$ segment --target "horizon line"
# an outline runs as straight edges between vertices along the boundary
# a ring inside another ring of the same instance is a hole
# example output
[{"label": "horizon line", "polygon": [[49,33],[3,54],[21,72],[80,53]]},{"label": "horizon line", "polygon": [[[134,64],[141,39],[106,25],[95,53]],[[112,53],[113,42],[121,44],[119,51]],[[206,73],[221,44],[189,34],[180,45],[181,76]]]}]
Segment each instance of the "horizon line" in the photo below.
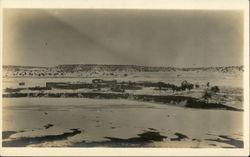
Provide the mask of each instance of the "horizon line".
[{"label": "horizon line", "polygon": [[47,66],[31,65],[2,65],[2,67],[7,66],[15,66],[32,67],[44,68],[48,68],[64,65],[89,65],[106,66],[133,66],[150,67],[167,68],[212,68],[229,67],[244,67],[244,65],[230,65],[218,66],[220,65],[216,66],[203,66],[205,67],[200,66],[194,67],[196,66],[190,67],[186,67],[170,66],[158,66],[144,65],[128,64],[59,64],[57,65]]}]

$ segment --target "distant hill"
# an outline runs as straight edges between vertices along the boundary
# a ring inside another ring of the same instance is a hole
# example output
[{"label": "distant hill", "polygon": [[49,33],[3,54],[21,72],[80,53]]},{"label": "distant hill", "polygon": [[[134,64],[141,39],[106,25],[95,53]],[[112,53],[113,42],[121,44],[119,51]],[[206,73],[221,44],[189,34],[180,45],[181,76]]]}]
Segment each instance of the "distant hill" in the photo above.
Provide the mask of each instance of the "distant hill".
[{"label": "distant hill", "polygon": [[228,72],[232,72],[237,71],[243,72],[244,70],[243,66],[228,66],[224,67],[208,67],[192,68],[176,68],[183,71],[204,71],[219,72],[226,72],[224,73]]},{"label": "distant hill", "polygon": [[154,67],[150,66],[128,65],[109,65],[89,64],[66,64],[62,65],[58,65],[53,67],[45,67],[27,66],[23,66],[7,65],[3,66],[3,71],[4,77],[39,77],[62,77],[66,76],[69,77],[74,76],[72,77],[84,76],[82,75],[87,76],[86,73],[90,73],[92,77],[95,74],[99,74],[112,75],[116,73],[119,74],[119,73],[140,72],[170,72],[181,71],[185,72],[194,71],[200,72],[205,71],[209,72],[232,73],[243,72],[243,66],[238,66],[216,67],[210,67],[192,68],[188,68],[166,67]]},{"label": "distant hill", "polygon": [[132,72],[151,72],[168,71],[175,71],[175,68],[171,67],[157,67],[147,66],[129,65],[107,65],[89,64],[72,64],[68,65],[59,65],[55,67],[56,69],[61,70],[67,72],[87,71],[101,71],[118,72],[123,72],[121,71],[127,72],[125,71]]},{"label": "distant hill", "polygon": [[110,65],[90,64],[62,64],[64,65],[59,65],[52,67],[48,67],[28,66],[6,65],[2,66],[4,70],[27,70],[31,69],[32,70],[36,69],[47,70],[53,70],[65,72],[69,72],[88,71],[119,71],[117,72],[125,71],[144,72],[157,72],[176,71],[215,71],[222,72],[239,71],[243,71],[243,66],[236,66],[216,67],[207,67],[189,68],[169,67],[144,66],[134,65]]},{"label": "distant hill", "polygon": [[18,70],[16,71],[20,70],[33,69],[46,69],[47,67],[32,66],[25,66],[11,65],[3,65],[3,69],[6,70]]},{"label": "distant hill", "polygon": [[187,68],[167,67],[155,67],[149,66],[129,65],[108,65],[88,64],[65,64],[63,65],[59,65],[54,67],[55,69],[66,72],[70,72],[87,71],[109,71],[111,72],[116,71],[120,72],[122,71],[127,72],[125,71],[136,72],[158,72],[177,71],[215,71],[222,72],[239,71],[243,71],[243,66],[237,66],[217,67],[211,67],[191,68]]}]

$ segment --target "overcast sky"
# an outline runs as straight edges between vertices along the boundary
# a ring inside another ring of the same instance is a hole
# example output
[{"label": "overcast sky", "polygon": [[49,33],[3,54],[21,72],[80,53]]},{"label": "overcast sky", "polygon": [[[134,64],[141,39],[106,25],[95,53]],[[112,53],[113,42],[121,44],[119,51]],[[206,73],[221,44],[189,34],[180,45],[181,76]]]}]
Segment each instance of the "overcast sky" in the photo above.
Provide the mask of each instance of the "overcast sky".
[{"label": "overcast sky", "polygon": [[30,9],[4,9],[4,31],[3,63],[6,65],[24,65],[51,66],[61,64],[133,64],[138,65],[161,66],[191,67],[214,66],[243,65],[243,14],[239,11],[203,11],[157,10],[88,10],[84,9],[78,10],[74,9],[72,10],[64,9],[58,10],[52,9],[48,10]]}]

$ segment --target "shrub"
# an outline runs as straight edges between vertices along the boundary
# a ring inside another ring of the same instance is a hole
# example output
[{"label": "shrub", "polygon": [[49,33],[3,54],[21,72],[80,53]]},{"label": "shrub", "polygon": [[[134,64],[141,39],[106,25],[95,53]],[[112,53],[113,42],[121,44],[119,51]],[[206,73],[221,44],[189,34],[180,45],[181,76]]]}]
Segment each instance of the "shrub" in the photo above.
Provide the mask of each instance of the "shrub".
[{"label": "shrub", "polygon": [[186,89],[190,90],[194,88],[194,85],[193,84],[188,82],[185,80],[181,83],[181,86],[182,90],[186,90]]},{"label": "shrub", "polygon": [[212,99],[212,93],[206,90],[203,96],[201,97],[204,98],[206,100],[210,99],[211,97]]},{"label": "shrub", "polygon": [[213,86],[212,88],[211,86],[211,91],[215,93],[219,92],[220,90],[218,86]]},{"label": "shrub", "polygon": [[200,86],[201,85],[197,84],[196,83],[195,88],[199,88]]}]

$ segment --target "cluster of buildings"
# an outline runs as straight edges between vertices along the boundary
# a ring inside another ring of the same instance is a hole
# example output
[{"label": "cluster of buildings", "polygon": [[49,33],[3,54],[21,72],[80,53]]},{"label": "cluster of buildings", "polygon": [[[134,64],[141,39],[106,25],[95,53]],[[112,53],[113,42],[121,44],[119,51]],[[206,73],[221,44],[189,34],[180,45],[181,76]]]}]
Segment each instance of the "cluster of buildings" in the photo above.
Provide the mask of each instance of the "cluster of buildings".
[{"label": "cluster of buildings", "polygon": [[99,90],[103,88],[107,88],[111,90],[111,91],[118,92],[125,92],[125,90],[139,90],[143,88],[139,86],[135,86],[131,84],[130,84],[127,82],[117,82],[117,80],[108,80],[98,79],[94,79],[93,78],[92,83],[79,83],[61,82],[46,82],[46,87],[49,88],[66,89],[83,89],[81,88],[95,89]]},{"label": "cluster of buildings", "polygon": [[[91,89],[94,91],[103,91],[122,92],[122,93],[128,90],[141,90],[144,88],[152,87],[155,90],[166,90],[181,91],[190,90],[194,88],[199,88],[199,87],[186,81],[182,82],[181,86],[179,86],[172,84],[161,82],[141,81],[137,82],[127,81],[118,82],[117,80],[109,80],[97,79],[93,79],[92,82],[88,83],[84,82],[78,82],[74,83],[70,82],[46,82],[46,86],[40,86],[21,88],[8,88],[4,91],[9,92],[19,92],[22,90],[42,91],[46,90],[57,89],[68,89],[72,90],[83,89]],[[19,82],[19,86],[25,86],[25,82]]]}]

